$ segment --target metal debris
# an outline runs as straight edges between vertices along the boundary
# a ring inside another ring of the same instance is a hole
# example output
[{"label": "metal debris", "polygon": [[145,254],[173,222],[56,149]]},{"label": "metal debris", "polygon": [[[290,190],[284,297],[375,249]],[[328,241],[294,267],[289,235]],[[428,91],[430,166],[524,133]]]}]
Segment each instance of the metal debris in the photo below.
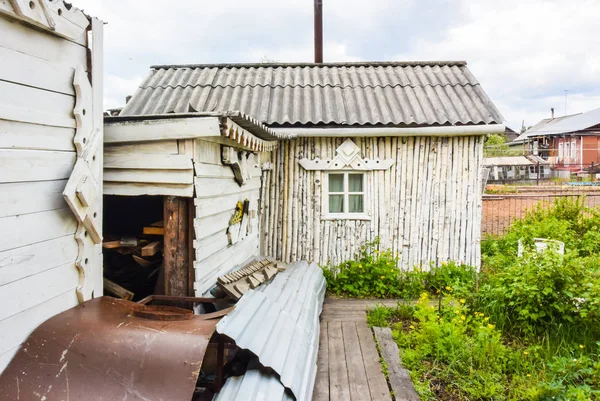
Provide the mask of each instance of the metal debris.
[{"label": "metal debris", "polygon": [[185,314],[179,320],[175,309],[157,311],[156,307],[150,309],[162,316],[168,314],[170,320],[138,317],[141,311],[148,311],[148,306],[108,297],[102,297],[91,300],[51,318],[38,327],[23,344],[12,361],[0,377],[0,399],[11,400],[37,400],[44,401],[77,400],[95,401],[106,400],[151,401],[157,400],[188,401],[192,399],[204,356],[218,320],[206,320],[200,316]]}]

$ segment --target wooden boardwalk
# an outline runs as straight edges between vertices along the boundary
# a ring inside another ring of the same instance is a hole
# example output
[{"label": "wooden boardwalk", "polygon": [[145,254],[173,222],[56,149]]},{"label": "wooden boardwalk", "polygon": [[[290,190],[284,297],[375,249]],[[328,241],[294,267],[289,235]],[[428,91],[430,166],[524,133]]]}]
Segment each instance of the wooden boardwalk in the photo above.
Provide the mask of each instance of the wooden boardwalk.
[{"label": "wooden boardwalk", "polygon": [[378,303],[389,305],[396,305],[396,301],[335,300],[326,299],[321,317],[320,344],[318,358],[318,371],[313,396],[313,401],[388,401],[392,400],[387,382],[381,370],[380,358],[378,354],[372,332],[366,321],[366,309],[372,307]]}]

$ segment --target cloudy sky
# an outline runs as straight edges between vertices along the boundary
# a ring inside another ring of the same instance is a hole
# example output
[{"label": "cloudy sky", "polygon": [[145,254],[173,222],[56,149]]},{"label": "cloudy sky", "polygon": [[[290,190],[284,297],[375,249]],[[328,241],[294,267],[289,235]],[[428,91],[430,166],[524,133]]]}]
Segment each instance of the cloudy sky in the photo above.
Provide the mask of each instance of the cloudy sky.
[{"label": "cloudy sky", "polygon": [[[347,61],[464,60],[505,117],[508,125],[518,131],[523,119],[528,126],[550,115],[550,108],[555,107],[557,116],[565,114],[565,90],[568,90],[566,114],[591,110],[600,106],[600,23],[600,0],[324,0],[324,58],[326,62]],[[140,0],[75,0],[76,6],[108,23],[105,28],[105,108],[122,107],[126,95],[133,93],[152,65],[233,62],[257,62],[268,59],[284,62],[313,61],[313,0],[176,0],[172,1]]]}]

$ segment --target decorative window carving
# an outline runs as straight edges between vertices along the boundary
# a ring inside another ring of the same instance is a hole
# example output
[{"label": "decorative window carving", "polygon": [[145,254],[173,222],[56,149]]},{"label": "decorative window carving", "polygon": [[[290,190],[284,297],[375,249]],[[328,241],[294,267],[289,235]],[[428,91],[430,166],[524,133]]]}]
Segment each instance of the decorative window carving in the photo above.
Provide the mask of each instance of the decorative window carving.
[{"label": "decorative window carving", "polygon": [[346,139],[336,150],[336,156],[332,159],[317,159],[310,160],[306,158],[300,160],[299,164],[306,170],[313,171],[325,171],[322,189],[322,218],[329,220],[343,219],[364,220],[369,220],[367,205],[366,177],[368,171],[389,169],[394,163],[394,159],[366,159],[361,157],[360,148],[350,139]]},{"label": "decorative window carving", "polygon": [[363,171],[380,170],[386,170],[391,167],[394,163],[393,159],[387,159],[383,160],[375,159],[363,159],[360,155],[360,148],[350,139],[346,139],[336,150],[336,156],[332,159],[322,159],[316,158],[312,160],[305,158],[300,160],[299,163],[305,170],[359,170]]}]

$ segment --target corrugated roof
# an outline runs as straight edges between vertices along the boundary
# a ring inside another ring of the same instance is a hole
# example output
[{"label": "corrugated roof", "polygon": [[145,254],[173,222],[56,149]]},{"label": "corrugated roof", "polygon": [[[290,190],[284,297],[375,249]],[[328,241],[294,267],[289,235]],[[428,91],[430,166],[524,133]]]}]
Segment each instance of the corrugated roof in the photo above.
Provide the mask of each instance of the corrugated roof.
[{"label": "corrugated roof", "polygon": [[133,115],[239,110],[269,125],[375,125],[408,126],[486,124],[501,123],[504,119],[467,67],[465,62],[440,62],[343,63],[323,64],[246,64],[155,66],[125,107],[120,115]]},{"label": "corrugated roof", "polygon": [[[580,113],[552,118],[543,119],[516,138],[513,142],[522,142],[531,137],[542,136],[557,133],[557,128],[560,132],[560,127],[563,123],[567,126],[572,125],[572,119],[578,117],[585,115],[581,113]],[[596,114],[597,121],[596,123],[588,126],[588,127],[593,125],[600,124],[600,118]],[[598,111],[599,109],[590,111],[589,113]],[[565,131],[569,133],[573,131]],[[590,117],[589,115],[586,119]]]},{"label": "corrugated roof", "polygon": [[228,378],[220,391],[214,396],[213,401],[294,401],[294,397],[288,392],[274,374],[264,373],[257,370],[250,370],[241,376]]},{"label": "corrugated roof", "polygon": [[325,281],[321,270],[315,263],[297,262],[288,266],[286,271],[280,273],[269,283],[246,293],[237,304],[235,310],[221,320],[217,326],[216,331],[233,339],[238,347],[249,350],[256,355],[263,366],[271,368],[279,375],[282,385],[291,390],[298,401],[310,401],[316,375],[316,363],[319,339],[319,319],[325,291]]}]

